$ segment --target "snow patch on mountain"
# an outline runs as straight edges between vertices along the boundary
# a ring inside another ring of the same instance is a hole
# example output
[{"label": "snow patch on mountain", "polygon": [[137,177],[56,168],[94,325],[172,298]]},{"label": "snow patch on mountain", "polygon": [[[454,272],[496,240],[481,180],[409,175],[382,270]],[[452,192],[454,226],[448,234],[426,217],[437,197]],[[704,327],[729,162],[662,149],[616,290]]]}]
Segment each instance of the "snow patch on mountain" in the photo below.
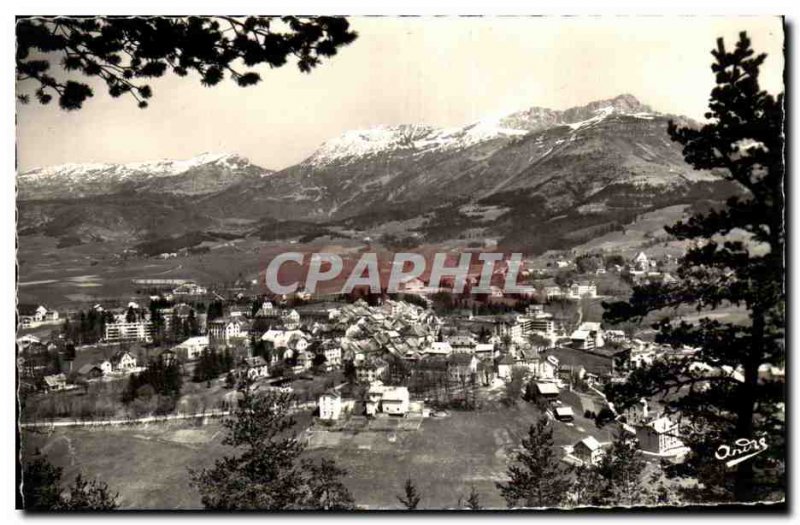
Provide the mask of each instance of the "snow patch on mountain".
[{"label": "snow patch on mountain", "polygon": [[238,155],[229,153],[204,153],[193,158],[182,160],[161,160],[120,164],[114,163],[71,163],[32,169],[19,174],[19,177],[40,179],[53,177],[57,177],[63,181],[69,179],[76,181],[83,180],[92,180],[102,177],[119,181],[134,177],[167,177],[182,174],[192,169],[206,165],[215,165],[223,168],[236,169],[244,167],[250,164],[248,160]]},{"label": "snow patch on mountain", "polygon": [[66,164],[33,169],[19,174],[17,180],[19,199],[73,198],[116,193],[123,191],[145,191],[186,195],[196,195],[218,191],[245,179],[265,176],[274,173],[254,165],[246,158],[230,153],[204,153],[193,158],[180,160],[161,160],[120,164],[106,163]]},{"label": "snow patch on mountain", "polygon": [[595,115],[588,119],[568,124],[571,130],[576,131],[593,125],[598,123],[614,113],[614,106],[607,106],[595,110]]},{"label": "snow patch on mountain", "polygon": [[347,131],[338,137],[324,142],[318,150],[302,164],[321,166],[336,162],[358,159],[388,152],[407,152],[413,154],[460,149],[476,144],[502,137],[520,136],[529,133],[525,130],[512,129],[501,126],[498,119],[487,119],[461,127],[439,128],[425,125],[378,126],[373,128]]},{"label": "snow patch on mountain", "polygon": [[391,126],[382,126],[366,129],[347,131],[338,137],[326,141],[302,165],[314,167],[322,167],[332,164],[347,164],[372,156],[388,153],[401,153],[413,155],[456,150],[498,139],[508,139],[559,126],[567,126],[574,132],[596,125],[612,115],[627,115],[642,119],[651,119],[658,115],[631,95],[624,94],[611,99],[592,102],[584,106],[575,107],[560,111],[536,107],[513,113],[488,118],[460,127],[439,128],[421,124],[410,124]]}]

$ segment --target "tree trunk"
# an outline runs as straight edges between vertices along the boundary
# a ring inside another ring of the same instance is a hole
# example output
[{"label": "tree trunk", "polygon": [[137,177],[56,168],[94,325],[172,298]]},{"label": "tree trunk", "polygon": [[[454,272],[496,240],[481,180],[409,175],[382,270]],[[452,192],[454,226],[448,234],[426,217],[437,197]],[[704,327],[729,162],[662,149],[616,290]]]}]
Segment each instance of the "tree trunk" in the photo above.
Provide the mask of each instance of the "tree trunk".
[{"label": "tree trunk", "polygon": [[[754,308],[752,312],[752,338],[750,350],[743,365],[744,369],[744,382],[740,388],[740,393],[735,439],[745,438],[754,439],[754,417],[758,378],[758,370],[763,352],[765,321],[764,312],[760,309]],[[739,464],[736,475],[734,490],[736,501],[743,502],[753,500],[754,496],[753,477],[754,473],[752,460],[747,460]]]}]

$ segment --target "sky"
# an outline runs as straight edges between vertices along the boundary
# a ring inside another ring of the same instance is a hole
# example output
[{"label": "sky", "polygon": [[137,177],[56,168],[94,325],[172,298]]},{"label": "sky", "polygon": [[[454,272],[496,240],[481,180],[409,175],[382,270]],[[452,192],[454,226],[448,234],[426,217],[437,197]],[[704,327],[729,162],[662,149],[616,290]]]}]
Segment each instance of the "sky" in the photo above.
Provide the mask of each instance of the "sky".
[{"label": "sky", "polygon": [[[131,97],[111,98],[101,85],[95,85],[95,94],[79,111],[65,112],[54,103],[44,107],[35,102],[17,105],[17,159],[19,171],[62,163],[123,162],[189,158],[205,152],[238,152],[263,168],[282,169],[307,158],[321,143],[347,130],[406,123],[423,123],[436,126],[459,126],[488,117],[537,106],[560,110],[628,92],[657,111],[702,119],[714,80],[710,66],[717,37],[723,37],[731,49],[741,30],[747,30],[756,51],[769,53],[760,77],[762,87],[773,94],[783,91],[783,35],[781,19],[775,17],[446,17],[356,17],[349,19],[360,38],[307,75],[290,64],[278,69],[259,68],[263,81],[255,86],[240,89],[232,80],[207,89],[194,77],[166,77],[149,82],[154,92],[149,108],[140,110]],[[25,91],[24,82],[16,90]]]}]

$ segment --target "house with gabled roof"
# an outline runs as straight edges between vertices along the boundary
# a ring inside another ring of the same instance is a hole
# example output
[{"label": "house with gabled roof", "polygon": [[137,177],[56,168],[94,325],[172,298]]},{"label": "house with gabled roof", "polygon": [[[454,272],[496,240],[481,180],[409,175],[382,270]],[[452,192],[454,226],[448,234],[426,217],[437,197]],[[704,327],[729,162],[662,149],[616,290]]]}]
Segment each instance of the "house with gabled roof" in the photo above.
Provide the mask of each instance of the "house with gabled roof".
[{"label": "house with gabled roof", "polygon": [[67,389],[66,376],[62,373],[57,374],[44,376],[43,379],[46,390],[50,392],[55,391],[59,391]]},{"label": "house with gabled roof", "polygon": [[336,391],[331,389],[322,394],[318,399],[319,415],[320,419],[328,421],[337,420],[340,418],[342,411],[342,399],[340,394]]},{"label": "house with gabled roof", "polygon": [[585,465],[588,466],[595,466],[601,461],[604,454],[604,451],[600,442],[592,436],[588,436],[573,446],[573,455]]},{"label": "house with gabled roof", "polygon": [[380,358],[372,358],[370,359],[366,359],[361,363],[356,365],[356,379],[361,382],[371,383],[382,378],[388,369],[388,363],[384,360]]},{"label": "house with gabled roof", "polygon": [[104,371],[98,364],[94,363],[87,363],[80,367],[77,373],[81,376],[85,377],[89,379],[94,379],[104,376]]},{"label": "house with gabled roof", "polygon": [[243,364],[247,375],[249,379],[253,380],[258,378],[269,377],[269,371],[268,364],[262,356],[255,356],[253,357],[245,358]]},{"label": "house with gabled roof", "polygon": [[137,368],[137,358],[127,351],[119,351],[110,360],[113,370],[121,372],[129,372]]}]

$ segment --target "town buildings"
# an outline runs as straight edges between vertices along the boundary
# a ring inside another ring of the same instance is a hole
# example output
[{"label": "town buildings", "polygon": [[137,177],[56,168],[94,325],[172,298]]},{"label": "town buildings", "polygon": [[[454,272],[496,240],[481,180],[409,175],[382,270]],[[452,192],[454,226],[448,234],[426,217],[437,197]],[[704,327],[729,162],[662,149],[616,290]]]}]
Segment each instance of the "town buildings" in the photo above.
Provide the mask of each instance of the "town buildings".
[{"label": "town buildings", "polygon": [[248,379],[252,380],[269,377],[269,370],[268,363],[260,356],[256,356],[254,357],[249,357],[244,359],[244,370],[247,375]]},{"label": "town buildings", "polygon": [[339,419],[342,413],[342,407],[343,405],[341,395],[337,392],[332,390],[322,394],[319,398],[318,402],[319,414],[320,419],[330,421]]},{"label": "town buildings", "polygon": [[204,350],[208,348],[210,343],[209,336],[205,335],[201,336],[194,336],[187,339],[172,349],[181,359],[190,361],[198,359]]},{"label": "town buildings", "polygon": [[111,343],[134,342],[153,342],[153,326],[151,321],[146,319],[140,319],[129,321],[123,315],[117,317],[114,322],[105,324],[105,341]]},{"label": "town buildings", "polygon": [[387,386],[378,381],[372,384],[369,388],[366,395],[366,414],[373,416],[379,413],[401,416],[406,415],[409,409],[410,397],[407,387],[391,386]]},{"label": "town buildings", "polygon": [[209,337],[219,342],[226,343],[233,339],[242,338],[247,337],[247,330],[242,320],[235,318],[229,319],[220,319],[207,322],[207,329]]},{"label": "town buildings", "polygon": [[137,359],[129,351],[119,351],[111,358],[112,369],[121,372],[131,372],[137,368]]},{"label": "town buildings", "polygon": [[588,436],[576,444],[573,448],[573,454],[577,459],[581,461],[583,465],[590,466],[595,466],[599,464],[604,454],[603,448],[599,441],[594,436]]},{"label": "town buildings", "polygon": [[595,322],[583,322],[570,336],[571,343],[574,348],[582,350],[591,350],[595,348],[599,348],[605,345],[601,323]]},{"label": "town buildings", "polygon": [[643,451],[659,455],[665,455],[683,448],[684,445],[680,438],[680,429],[679,422],[673,421],[668,416],[663,416],[648,421],[644,421],[636,426],[636,436],[638,440],[639,446]]}]

